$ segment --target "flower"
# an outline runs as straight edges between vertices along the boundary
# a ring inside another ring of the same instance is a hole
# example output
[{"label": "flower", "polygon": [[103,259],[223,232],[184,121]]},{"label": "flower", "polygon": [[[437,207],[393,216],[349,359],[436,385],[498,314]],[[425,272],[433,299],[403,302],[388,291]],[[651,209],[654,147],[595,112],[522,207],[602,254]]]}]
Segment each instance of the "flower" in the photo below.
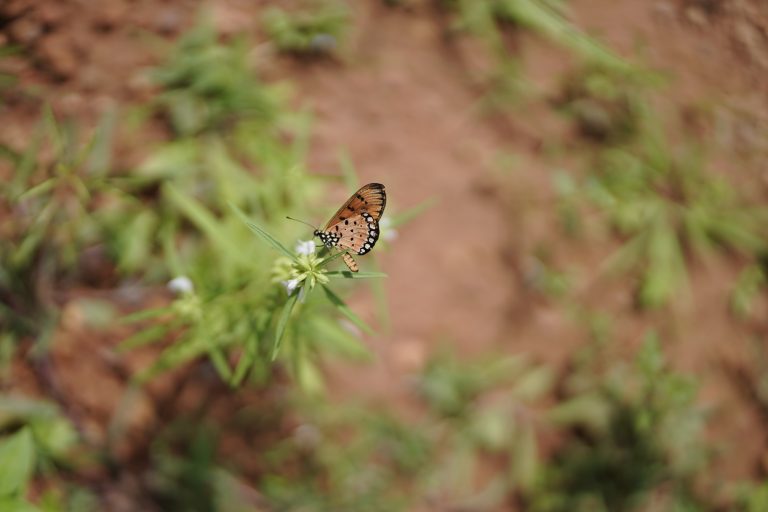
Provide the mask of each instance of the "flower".
[{"label": "flower", "polygon": [[184,276],[178,276],[168,282],[167,286],[170,291],[178,295],[189,294],[194,293],[194,286],[192,282],[188,277]]},{"label": "flower", "polygon": [[315,253],[315,243],[311,240],[307,241],[303,241],[299,240],[295,248],[296,254],[305,255],[309,255]]},{"label": "flower", "polygon": [[291,280],[281,281],[281,283],[285,288],[288,295],[290,296],[295,290],[299,285],[300,281],[299,279],[289,279]]}]

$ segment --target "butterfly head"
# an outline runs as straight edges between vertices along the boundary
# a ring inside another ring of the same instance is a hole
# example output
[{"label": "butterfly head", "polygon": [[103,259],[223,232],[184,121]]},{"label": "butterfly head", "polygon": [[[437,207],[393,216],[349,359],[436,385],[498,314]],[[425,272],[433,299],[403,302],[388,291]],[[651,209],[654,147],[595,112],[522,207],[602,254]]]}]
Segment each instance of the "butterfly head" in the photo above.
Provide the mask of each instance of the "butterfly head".
[{"label": "butterfly head", "polygon": [[340,239],[340,235],[330,233],[325,231],[315,230],[313,235],[319,238],[322,244],[329,248],[336,246]]}]

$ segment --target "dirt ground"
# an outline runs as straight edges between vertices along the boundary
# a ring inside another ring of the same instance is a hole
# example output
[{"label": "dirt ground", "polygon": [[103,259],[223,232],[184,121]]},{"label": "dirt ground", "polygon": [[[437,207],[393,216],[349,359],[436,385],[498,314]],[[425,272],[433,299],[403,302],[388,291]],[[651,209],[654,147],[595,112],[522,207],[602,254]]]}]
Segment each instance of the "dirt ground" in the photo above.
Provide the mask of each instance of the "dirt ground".
[{"label": "dirt ground", "polygon": [[[403,209],[435,197],[436,205],[400,231],[392,249],[377,258],[386,273],[392,324],[387,332],[366,341],[378,357],[369,367],[328,365],[333,393],[410,408],[410,377],[438,344],[451,344],[468,356],[498,349],[562,366],[588,338],[588,332],[555,302],[525,287],[532,248],[546,241],[556,260],[577,271],[576,289],[579,300],[612,316],[621,343],[630,353],[651,325],[659,325],[675,366],[702,379],[702,401],[714,410],[711,436],[731,455],[719,469],[729,477],[749,476],[764,470],[767,430],[758,412],[730,378],[726,368],[749,369],[749,336],[766,333],[766,320],[738,323],[727,313],[728,290],[742,263],[736,257],[694,262],[689,300],[671,312],[638,313],[624,283],[591,273],[615,246],[609,239],[588,247],[559,239],[552,185],[552,165],[543,148],[552,141],[565,145],[576,136],[566,121],[552,113],[550,101],[569,62],[565,53],[536,35],[522,34],[517,45],[526,72],[536,87],[533,98],[515,109],[483,115],[479,89],[467,68],[455,59],[456,51],[432,2],[405,2],[406,7],[392,8],[373,0],[354,2],[354,28],[340,60],[314,63],[261,56],[269,79],[290,79],[296,86],[296,101],[316,112],[310,165],[321,174],[336,173],[339,147],[347,151],[364,181],[385,182],[392,208]],[[768,170],[758,156],[768,154],[764,135],[768,126],[768,4],[759,0],[702,0],[658,1],[572,0],[567,7],[577,24],[628,58],[639,58],[670,76],[663,105],[695,113],[706,111],[703,133],[716,136],[711,148],[716,168],[740,181],[768,186]],[[195,21],[199,2],[150,0],[101,2],[6,0],[0,7],[0,42],[23,45],[25,56],[8,62],[27,88],[39,90],[57,112],[92,124],[107,107],[146,99],[152,90],[143,71],[157,59],[157,50]],[[111,407],[137,360],[117,364],[101,349],[114,345],[115,333],[90,333],[78,321],[77,311],[64,309],[64,320],[53,344],[56,379],[93,437],[104,437]],[[209,13],[225,35],[245,30],[260,39],[259,11],[270,2],[227,1],[211,2]],[[36,98],[21,94],[3,105],[0,137],[13,145],[22,142],[39,115]],[[498,185],[495,172],[501,154],[517,157],[511,185]],[[360,293],[351,304],[363,317],[374,318],[374,305],[368,294]],[[18,364],[12,390],[38,387],[23,364]],[[134,422],[158,421],[156,404],[143,403]],[[169,392],[169,383],[155,383],[157,397]],[[73,290],[66,294],[67,299],[94,292]],[[459,48],[470,60],[473,48]]]}]

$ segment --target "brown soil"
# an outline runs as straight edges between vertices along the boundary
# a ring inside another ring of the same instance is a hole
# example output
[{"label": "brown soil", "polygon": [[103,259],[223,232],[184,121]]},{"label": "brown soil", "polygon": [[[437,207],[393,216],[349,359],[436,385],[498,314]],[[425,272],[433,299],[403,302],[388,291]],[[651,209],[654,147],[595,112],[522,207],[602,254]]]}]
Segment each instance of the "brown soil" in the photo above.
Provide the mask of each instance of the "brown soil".
[{"label": "brown soil", "polygon": [[[345,147],[364,181],[385,182],[393,209],[403,209],[435,197],[437,204],[400,232],[390,251],[376,257],[386,273],[392,324],[388,332],[366,341],[378,356],[370,367],[327,366],[334,393],[413,408],[409,380],[437,345],[450,344],[467,356],[503,349],[562,367],[589,338],[586,327],[573,320],[560,304],[526,287],[526,276],[532,271],[531,252],[546,245],[554,260],[575,272],[578,302],[610,316],[621,345],[629,354],[650,326],[659,326],[675,366],[702,379],[702,401],[714,409],[711,435],[728,454],[718,469],[731,478],[754,475],[766,447],[766,424],[735,383],[732,375],[749,370],[749,336],[765,332],[765,322],[739,323],[727,314],[727,297],[741,261],[716,257],[694,263],[689,300],[667,313],[637,313],[626,282],[593,272],[617,245],[606,237],[586,244],[562,238],[554,210],[551,172],[556,166],[576,170],[579,161],[555,161],[542,149],[551,143],[568,146],[576,136],[565,121],[553,114],[549,102],[570,62],[568,54],[536,36],[522,34],[516,46],[536,89],[530,102],[507,112],[481,115],[480,90],[470,71],[455,58],[459,51],[470,64],[479,53],[445,37],[447,28],[431,2],[407,2],[406,8],[390,8],[374,0],[354,3],[355,28],[341,62],[305,63],[282,58],[268,67],[270,78],[288,78],[297,84],[297,99],[316,112],[311,164],[318,172],[331,173],[338,167],[338,150]],[[577,23],[629,58],[639,58],[672,76],[662,105],[701,117],[718,168],[763,194],[768,178],[760,156],[768,153],[763,137],[768,127],[768,6],[759,0],[726,2],[698,0],[649,2],[572,0],[568,7]],[[9,0],[0,7],[0,41],[22,45],[24,54],[8,62],[29,92],[3,104],[0,138],[14,146],[24,140],[38,114],[38,97],[51,102],[57,113],[93,123],[108,106],[142,100],[151,92],[143,73],[156,57],[155,45],[171,40],[195,19],[197,2],[127,1],[113,0],[83,7],[80,2]],[[53,362],[59,387],[91,437],[102,440],[128,375],[145,360],[115,362],[110,349],[123,333],[88,331],[65,305],[63,323],[55,338]],[[226,34],[246,30],[258,37],[258,16],[263,2],[213,1],[212,16]],[[42,392],[24,363],[18,363],[10,391]],[[162,417],[146,396],[133,420],[146,426]],[[517,159],[510,179],[500,183],[496,166],[500,156],[512,153]],[[354,309],[373,319],[375,307],[366,293],[353,300]],[[180,376],[172,383],[155,383],[151,396],[155,398],[171,393]],[[199,403],[197,393],[216,393],[199,385],[190,387],[189,404]],[[70,299],[90,292],[71,291]],[[232,453],[237,453],[237,440],[230,441]]]}]

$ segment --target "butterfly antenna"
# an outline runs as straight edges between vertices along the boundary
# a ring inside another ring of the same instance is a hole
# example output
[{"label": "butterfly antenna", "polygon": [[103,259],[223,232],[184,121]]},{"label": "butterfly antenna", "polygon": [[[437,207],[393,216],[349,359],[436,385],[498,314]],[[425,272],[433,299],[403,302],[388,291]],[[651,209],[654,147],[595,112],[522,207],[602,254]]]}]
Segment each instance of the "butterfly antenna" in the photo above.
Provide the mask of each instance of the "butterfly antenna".
[{"label": "butterfly antenna", "polygon": [[311,224],[302,220],[293,218],[289,216],[286,216],[287,219],[299,222],[309,226],[313,228],[313,230],[317,230],[317,228]]}]

